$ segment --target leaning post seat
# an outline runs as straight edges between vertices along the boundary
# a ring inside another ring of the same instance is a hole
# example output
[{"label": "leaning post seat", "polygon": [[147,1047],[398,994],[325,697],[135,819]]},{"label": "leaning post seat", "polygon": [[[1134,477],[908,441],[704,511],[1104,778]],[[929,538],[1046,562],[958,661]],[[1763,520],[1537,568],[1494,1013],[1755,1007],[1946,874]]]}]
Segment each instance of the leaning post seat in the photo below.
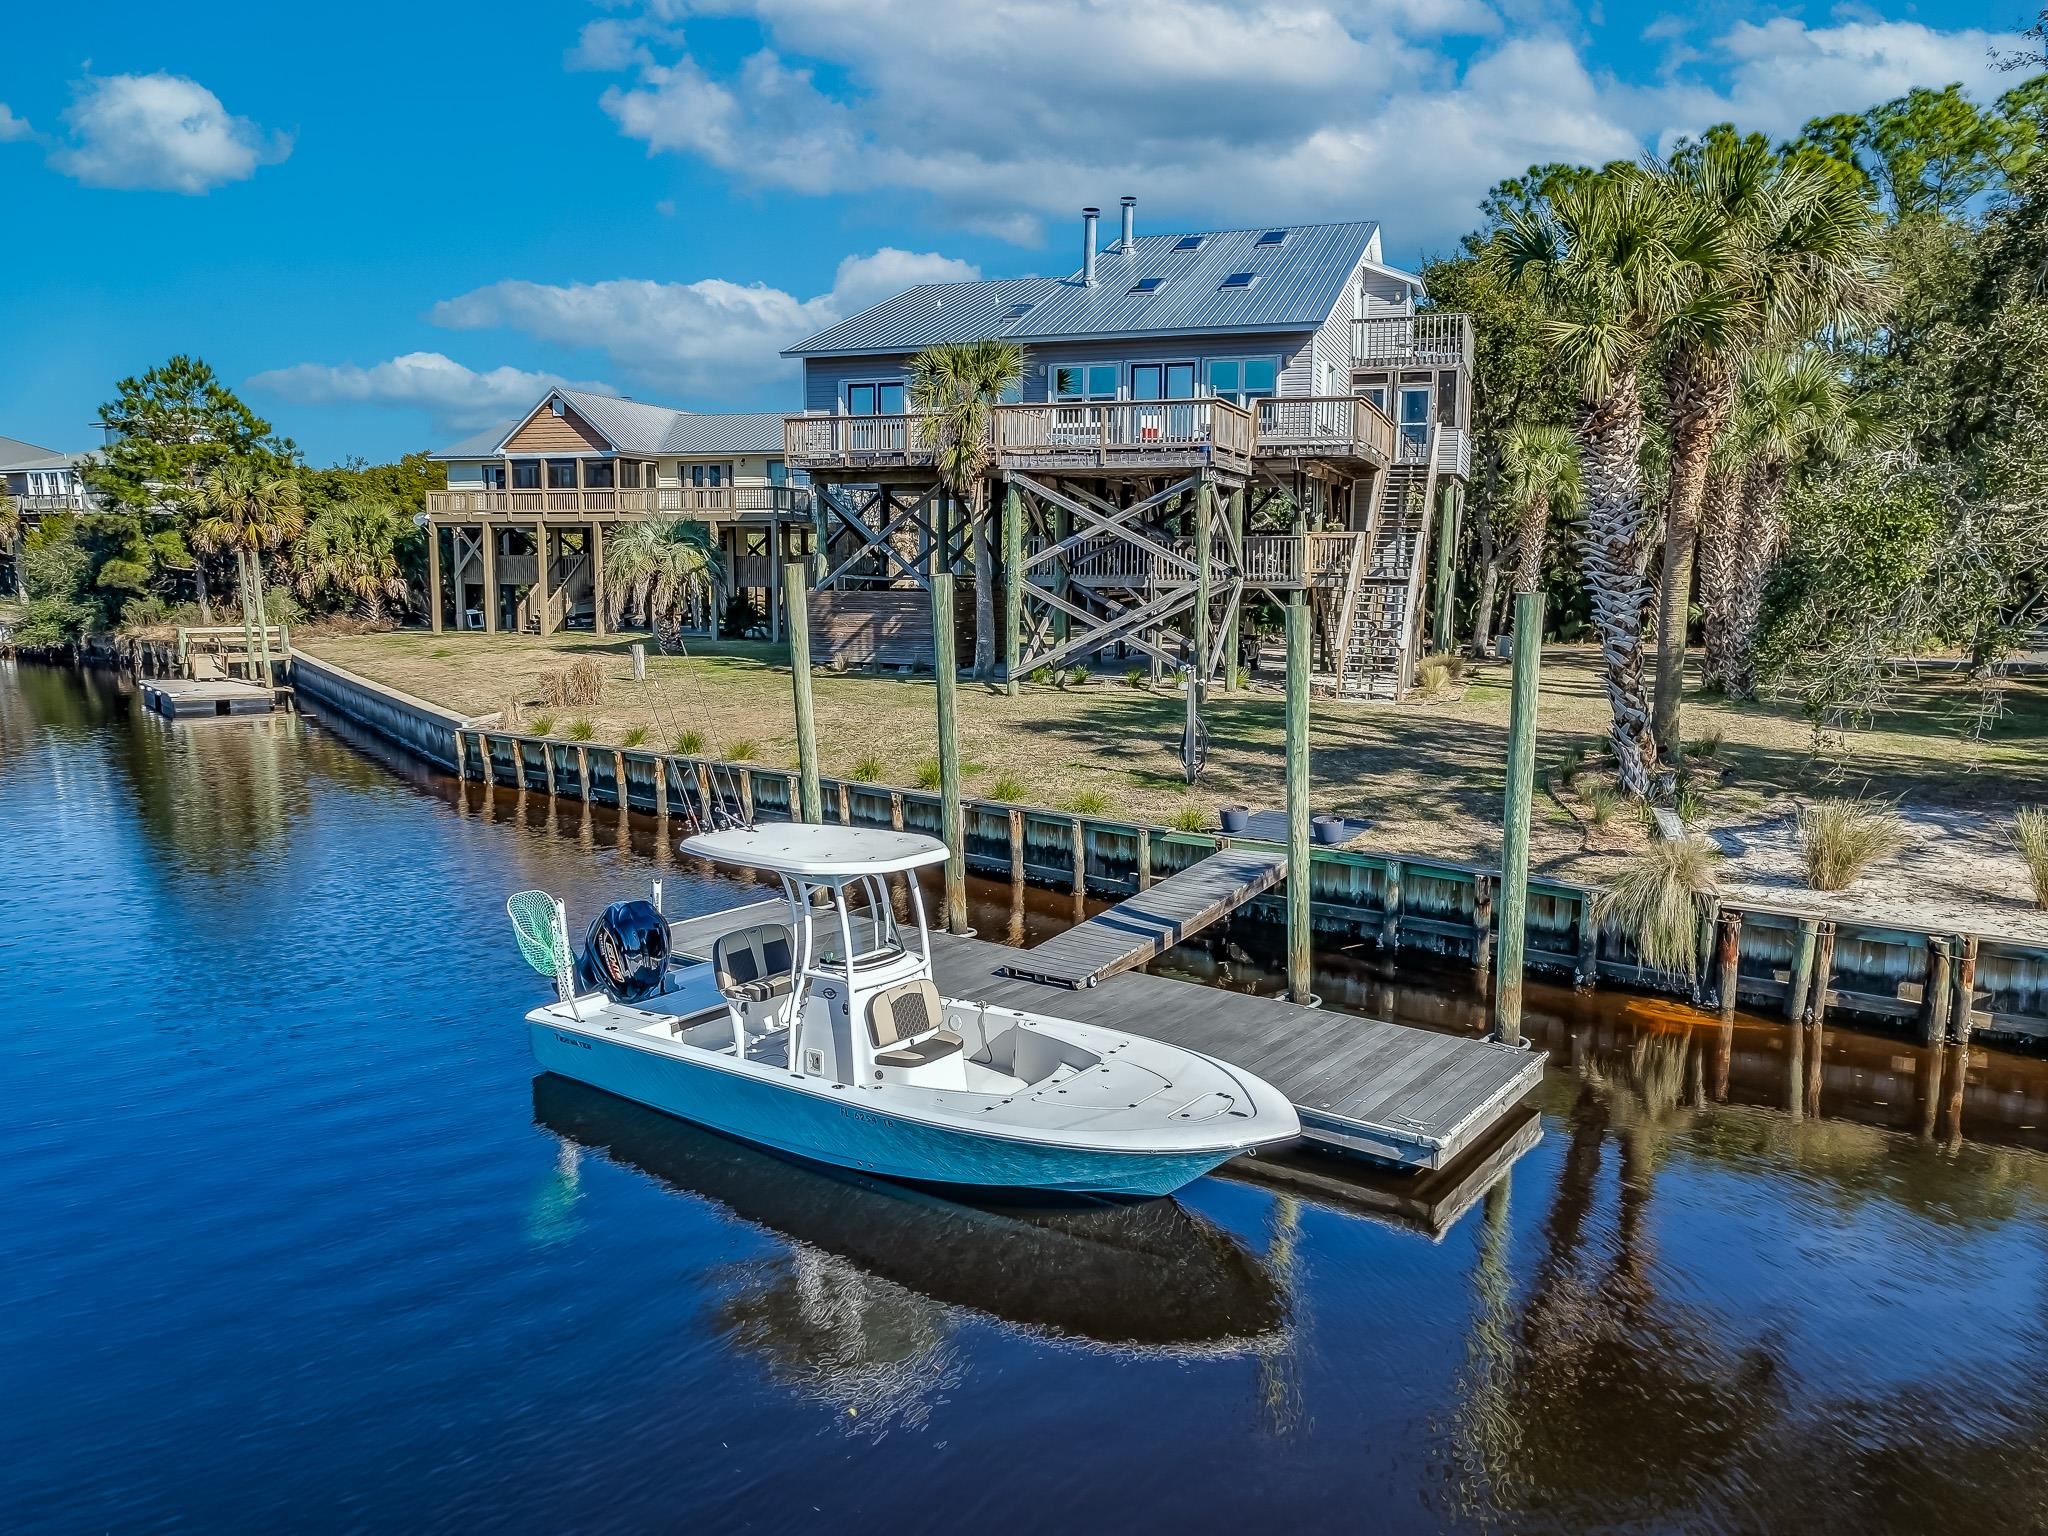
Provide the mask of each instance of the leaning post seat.
[{"label": "leaning post seat", "polygon": [[940,1026],[944,1009],[934,984],[927,978],[915,978],[884,989],[869,999],[868,1025],[877,1065],[891,1067],[917,1067],[961,1050],[962,1036]]},{"label": "leaning post seat", "polygon": [[789,926],[771,921],[729,933],[716,940],[713,950],[714,973],[721,993],[734,1000],[762,1001],[790,992],[793,980],[793,941]]}]

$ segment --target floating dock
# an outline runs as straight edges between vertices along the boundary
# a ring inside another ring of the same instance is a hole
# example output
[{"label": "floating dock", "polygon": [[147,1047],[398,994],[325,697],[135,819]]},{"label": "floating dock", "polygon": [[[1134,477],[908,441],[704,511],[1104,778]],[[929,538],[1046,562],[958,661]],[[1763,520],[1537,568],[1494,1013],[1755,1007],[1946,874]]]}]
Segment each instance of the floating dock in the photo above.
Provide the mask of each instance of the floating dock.
[{"label": "floating dock", "polygon": [[1253,849],[1225,848],[1125,901],[1027,951],[1008,950],[1000,966],[1008,976],[1075,989],[1091,987],[1110,976],[1142,965],[1280,883],[1286,872],[1286,855]]},{"label": "floating dock", "polygon": [[[1547,1053],[1295,1005],[1141,973],[1124,972],[1080,990],[1055,989],[1010,973],[1033,953],[977,939],[931,934],[934,976],[941,994],[1074,1019],[1082,1023],[1137,1032],[1229,1061],[1266,1080],[1295,1103],[1307,1144],[1407,1169],[1442,1170],[1483,1144],[1540,1081]],[[717,938],[725,932],[780,919],[786,907],[780,899],[671,923],[671,952],[688,959],[707,959]]]},{"label": "floating dock", "polygon": [[140,685],[145,706],[166,718],[177,719],[271,713],[275,703],[274,690],[261,684],[224,678],[199,680],[177,679],[148,679]]}]

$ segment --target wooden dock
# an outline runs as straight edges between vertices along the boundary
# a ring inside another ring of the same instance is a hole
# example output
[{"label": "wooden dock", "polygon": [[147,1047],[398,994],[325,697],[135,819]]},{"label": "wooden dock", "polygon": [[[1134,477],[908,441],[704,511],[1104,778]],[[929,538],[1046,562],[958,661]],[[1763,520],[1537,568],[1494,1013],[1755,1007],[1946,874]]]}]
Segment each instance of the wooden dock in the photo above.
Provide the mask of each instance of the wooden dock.
[{"label": "wooden dock", "polygon": [[201,680],[175,679],[147,679],[140,685],[145,706],[166,718],[177,719],[271,713],[275,703],[274,690],[261,684],[224,678]]},{"label": "wooden dock", "polygon": [[1114,974],[1139,967],[1278,884],[1284,878],[1287,860],[1283,852],[1227,847],[1028,951],[1010,951],[1003,968],[1009,976],[1074,989],[1092,987]]},{"label": "wooden dock", "polygon": [[[1129,1030],[1218,1057],[1262,1077],[1295,1103],[1308,1144],[1411,1170],[1443,1170],[1479,1148],[1542,1079],[1545,1052],[1315,1009],[1141,973],[1118,974],[1084,990],[1060,991],[1008,973],[1028,953],[989,942],[933,933],[931,959],[941,994],[1059,1016],[1106,1028]],[[681,958],[705,959],[719,934],[780,917],[784,904],[777,899],[671,924],[672,951]]]}]

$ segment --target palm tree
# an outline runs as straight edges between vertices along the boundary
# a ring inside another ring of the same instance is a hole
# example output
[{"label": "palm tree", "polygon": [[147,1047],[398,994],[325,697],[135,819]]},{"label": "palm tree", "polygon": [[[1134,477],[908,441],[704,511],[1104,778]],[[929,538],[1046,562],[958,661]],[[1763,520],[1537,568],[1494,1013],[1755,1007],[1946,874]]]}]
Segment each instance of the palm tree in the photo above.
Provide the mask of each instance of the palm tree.
[{"label": "palm tree", "polygon": [[298,537],[305,525],[305,509],[300,483],[291,473],[247,461],[230,459],[208,472],[197,487],[199,519],[191,531],[198,596],[203,612],[210,610],[204,557],[242,550],[252,554],[260,578],[262,556],[284,548]]},{"label": "palm tree", "polygon": [[358,606],[373,622],[384,619],[387,604],[402,604],[408,595],[395,550],[405,524],[401,513],[388,502],[368,499],[349,501],[323,508],[312,520],[293,554],[294,584],[300,596],[309,602],[325,596]]},{"label": "palm tree", "polygon": [[1759,135],[1743,138],[1723,127],[1684,149],[1660,173],[1680,210],[1678,242],[1687,289],[1666,324],[1667,349],[1663,380],[1671,444],[1665,499],[1664,555],[1659,590],[1652,726],[1661,753],[1674,758],[1680,750],[1680,710],[1695,552],[1712,451],[1732,419],[1741,362],[1765,345],[1798,345],[1825,328],[1856,322],[1871,313],[1877,300],[1876,219],[1868,201],[1845,179],[1807,160],[1786,160]]},{"label": "palm tree", "polygon": [[677,517],[667,517],[626,524],[608,538],[603,559],[607,610],[610,621],[616,625],[629,609],[640,609],[653,629],[677,628],[691,596],[709,593],[718,563],[717,549],[705,524]]},{"label": "palm tree", "polygon": [[976,629],[973,667],[976,678],[992,678],[995,669],[994,558],[990,528],[988,470],[993,460],[992,417],[1002,398],[1020,385],[1026,364],[1024,351],[1011,341],[992,339],[933,345],[911,359],[908,406],[923,417],[918,427],[922,444],[933,450],[940,479],[948,492],[968,506],[976,593]]},{"label": "palm tree", "polygon": [[1516,562],[1514,589],[1517,593],[1535,592],[1542,586],[1542,560],[1548,523],[1553,513],[1569,514],[1578,508],[1583,489],[1577,448],[1569,429],[1552,425],[1522,425],[1511,430],[1501,446],[1501,496],[1514,511]]},{"label": "palm tree", "polygon": [[1488,259],[1507,280],[1532,287],[1547,313],[1541,332],[1581,394],[1572,433],[1578,445],[1586,509],[1582,554],[1611,712],[1610,736],[1622,789],[1636,799],[1648,798],[1658,763],[1642,679],[1642,631],[1647,598],[1641,453],[1645,425],[1637,375],[1684,295],[1680,222],[1668,184],[1637,166],[1616,165],[1594,174],[1558,182],[1529,206],[1511,211],[1489,248]]}]

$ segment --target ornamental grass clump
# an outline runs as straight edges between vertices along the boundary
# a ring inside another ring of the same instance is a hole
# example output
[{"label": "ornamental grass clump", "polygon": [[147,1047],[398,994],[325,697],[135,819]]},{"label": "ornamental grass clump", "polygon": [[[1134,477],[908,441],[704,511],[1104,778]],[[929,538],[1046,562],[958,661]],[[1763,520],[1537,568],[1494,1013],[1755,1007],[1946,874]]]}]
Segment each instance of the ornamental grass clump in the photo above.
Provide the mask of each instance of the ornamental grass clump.
[{"label": "ornamental grass clump", "polygon": [[590,742],[595,736],[595,727],[589,719],[580,718],[571,722],[567,729],[567,734],[570,739],[577,742]]},{"label": "ornamental grass clump", "polygon": [[1189,801],[1177,806],[1169,818],[1168,823],[1174,830],[1191,833],[1199,833],[1207,830],[1209,823],[1208,815],[1199,803]]},{"label": "ornamental grass clump", "polygon": [[1106,793],[1099,789],[1089,788],[1076,791],[1068,797],[1065,807],[1068,811],[1082,815],[1101,815],[1109,809],[1110,802]]},{"label": "ornamental grass clump", "polygon": [[542,713],[531,716],[527,723],[527,734],[536,737],[547,737],[551,735],[557,722],[552,714]]},{"label": "ornamental grass clump", "polygon": [[691,729],[678,732],[673,743],[673,750],[680,755],[693,756],[700,755],[704,748],[704,737],[702,731]]},{"label": "ornamental grass clump", "polygon": [[917,765],[914,776],[916,786],[923,789],[932,789],[940,786],[942,777],[941,765],[936,757],[926,757]]},{"label": "ornamental grass clump", "polygon": [[741,739],[728,745],[724,755],[727,761],[737,763],[752,762],[760,757],[760,749],[757,743],[749,739]]},{"label": "ornamental grass clump", "polygon": [[647,741],[649,734],[648,728],[644,726],[635,726],[626,731],[621,739],[622,746],[629,749],[643,747]]},{"label": "ornamental grass clump", "polygon": [[2012,841],[2027,867],[2037,907],[2048,909],[2048,810],[2041,807],[2025,807],[2015,816],[2011,831]]},{"label": "ornamental grass clump", "polygon": [[877,754],[869,753],[859,758],[852,767],[850,777],[855,783],[877,783],[883,776],[884,766],[881,758]]},{"label": "ornamental grass clump", "polygon": [[1823,799],[1798,809],[1797,826],[1810,888],[1819,891],[1842,891],[1852,884],[1872,865],[1902,849],[1908,837],[1891,804],[1857,799]]},{"label": "ornamental grass clump", "polygon": [[1652,844],[1633,858],[1596,898],[1593,915],[1600,928],[1631,939],[1639,964],[1662,976],[1692,979],[1698,976],[1701,964],[1698,899],[1717,890],[1714,867],[1721,855],[1711,844],[1691,838]]},{"label": "ornamental grass clump", "polygon": [[543,703],[556,708],[593,706],[600,702],[604,683],[603,671],[598,662],[590,658],[579,658],[563,670],[542,672],[538,685]]},{"label": "ornamental grass clump", "polygon": [[989,797],[997,801],[1014,803],[1023,801],[1028,793],[1028,786],[1017,776],[1007,772],[998,776],[989,788]]}]

